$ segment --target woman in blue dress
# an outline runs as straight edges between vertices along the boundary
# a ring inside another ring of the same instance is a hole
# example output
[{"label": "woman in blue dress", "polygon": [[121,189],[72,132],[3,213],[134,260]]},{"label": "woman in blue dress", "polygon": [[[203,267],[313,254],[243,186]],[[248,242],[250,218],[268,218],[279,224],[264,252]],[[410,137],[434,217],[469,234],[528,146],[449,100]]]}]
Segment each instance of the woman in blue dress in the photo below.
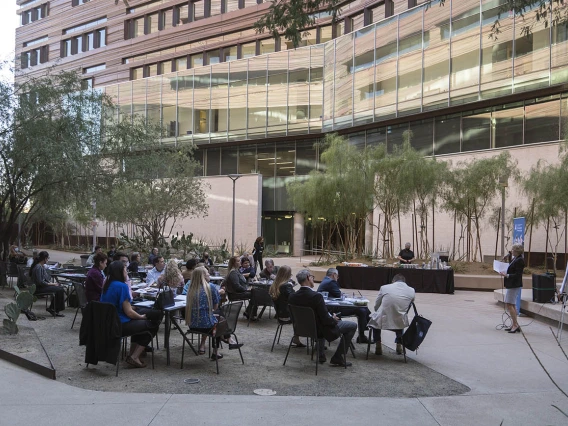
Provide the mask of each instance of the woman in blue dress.
[{"label": "woman in blue dress", "polygon": [[126,336],[146,331],[150,331],[151,335],[146,333],[138,335],[132,336],[131,343],[130,353],[125,361],[134,367],[143,368],[147,365],[140,360],[140,356],[145,353],[145,349],[157,332],[159,327],[159,321],[150,321],[146,314],[140,315],[131,307],[132,299],[130,295],[130,291],[126,281],[128,277],[126,267],[123,262],[119,261],[114,261],[110,264],[100,300],[101,302],[113,304],[115,306],[122,325],[122,335]]}]

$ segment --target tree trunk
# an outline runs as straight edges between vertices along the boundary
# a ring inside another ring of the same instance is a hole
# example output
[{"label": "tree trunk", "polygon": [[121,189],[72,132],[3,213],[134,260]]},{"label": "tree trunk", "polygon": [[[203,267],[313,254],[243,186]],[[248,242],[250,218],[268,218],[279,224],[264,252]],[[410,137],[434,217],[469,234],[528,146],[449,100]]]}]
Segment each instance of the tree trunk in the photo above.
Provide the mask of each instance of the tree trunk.
[{"label": "tree trunk", "polygon": [[499,240],[500,227],[499,225],[501,222],[501,208],[499,208],[499,212],[497,224],[497,230],[495,247],[495,251],[494,258],[497,259],[498,242]]},{"label": "tree trunk", "polygon": [[527,259],[527,267],[530,267],[530,257],[532,241],[532,234],[534,219],[534,209],[535,199],[533,198],[531,205],[531,218],[529,236],[529,249]]}]

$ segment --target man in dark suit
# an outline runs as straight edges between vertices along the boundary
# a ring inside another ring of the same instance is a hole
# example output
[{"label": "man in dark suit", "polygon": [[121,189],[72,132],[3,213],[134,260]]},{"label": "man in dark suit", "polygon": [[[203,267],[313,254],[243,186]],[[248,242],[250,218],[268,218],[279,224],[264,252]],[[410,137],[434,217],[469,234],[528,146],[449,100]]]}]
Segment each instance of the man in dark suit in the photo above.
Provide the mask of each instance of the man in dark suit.
[{"label": "man in dark suit", "polygon": [[289,304],[298,306],[309,307],[314,311],[318,335],[319,362],[323,363],[327,360],[324,351],[324,340],[332,341],[343,335],[343,338],[339,344],[337,350],[330,360],[330,364],[334,366],[351,366],[351,362],[346,362],[344,355],[346,347],[343,345],[349,345],[355,333],[357,326],[354,322],[342,321],[334,315],[332,316],[327,310],[323,296],[319,293],[313,290],[314,284],[313,280],[314,276],[306,269],[299,272],[296,276],[297,280],[301,287],[297,292],[289,295]]},{"label": "man in dark suit", "polygon": [[[329,309],[330,312],[339,314],[343,316],[356,316],[358,324],[359,334],[357,338],[357,343],[368,343],[368,339],[365,334],[371,313],[367,307],[343,306],[334,306]],[[342,293],[338,283],[339,274],[337,268],[329,268],[327,271],[326,276],[322,281],[317,290],[319,293],[324,292],[328,292],[329,297],[336,298],[341,298]]]}]

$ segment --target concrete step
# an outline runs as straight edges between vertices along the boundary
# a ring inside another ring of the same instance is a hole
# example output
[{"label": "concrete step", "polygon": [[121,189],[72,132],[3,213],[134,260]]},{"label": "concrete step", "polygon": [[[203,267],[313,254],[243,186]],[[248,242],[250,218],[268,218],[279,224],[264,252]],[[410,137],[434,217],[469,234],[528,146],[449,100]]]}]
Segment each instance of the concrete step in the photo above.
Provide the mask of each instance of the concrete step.
[{"label": "concrete step", "polygon": [[[523,287],[521,298],[521,312],[529,316],[547,321],[558,326],[562,315],[562,304],[558,303],[554,304],[550,303],[541,303],[533,302],[533,296],[532,289],[524,289]],[[494,299],[502,306],[505,293],[502,289],[494,290]],[[568,309],[564,310],[563,324],[568,324]]]}]

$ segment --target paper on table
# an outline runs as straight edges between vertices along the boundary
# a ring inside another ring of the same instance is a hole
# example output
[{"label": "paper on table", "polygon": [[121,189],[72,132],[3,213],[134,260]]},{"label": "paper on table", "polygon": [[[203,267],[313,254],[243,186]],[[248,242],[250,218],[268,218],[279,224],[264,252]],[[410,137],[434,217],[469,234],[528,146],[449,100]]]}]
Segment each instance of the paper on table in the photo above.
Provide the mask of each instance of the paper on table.
[{"label": "paper on table", "polygon": [[509,266],[509,264],[504,262],[499,262],[501,261],[494,260],[493,265],[493,270],[499,273],[506,273]]}]

